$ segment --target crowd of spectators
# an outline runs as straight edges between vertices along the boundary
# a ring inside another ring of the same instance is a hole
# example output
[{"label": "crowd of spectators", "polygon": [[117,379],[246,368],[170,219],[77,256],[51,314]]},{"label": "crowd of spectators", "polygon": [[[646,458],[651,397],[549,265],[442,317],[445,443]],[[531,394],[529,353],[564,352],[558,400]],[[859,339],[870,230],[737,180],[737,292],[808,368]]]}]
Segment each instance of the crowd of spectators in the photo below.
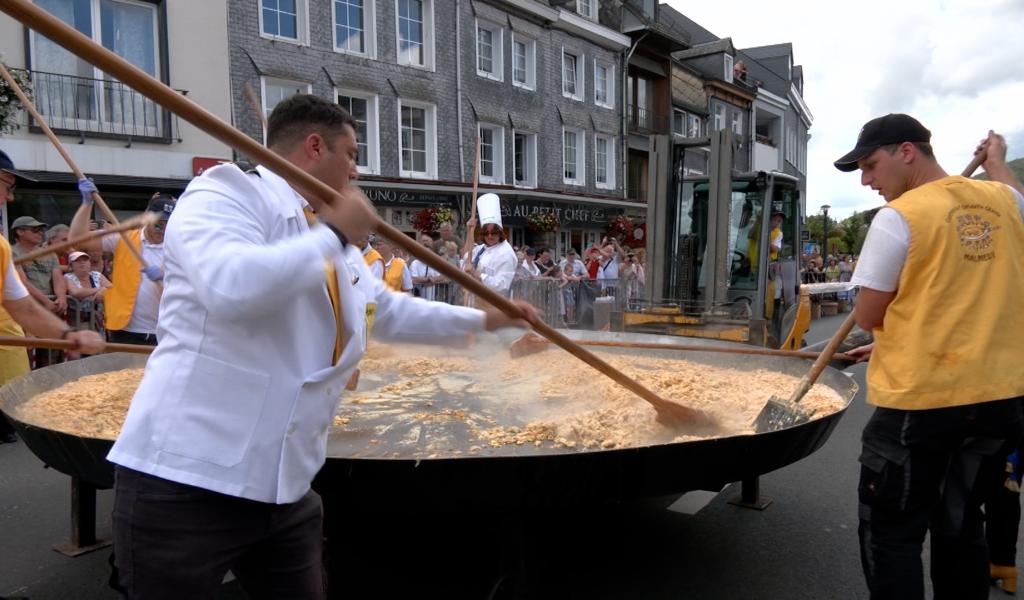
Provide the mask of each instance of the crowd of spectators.
[{"label": "crowd of spectators", "polygon": [[[605,238],[602,242],[586,249],[582,254],[570,246],[560,253],[547,246],[513,246],[518,264],[512,290],[513,296],[522,298],[541,306],[555,304],[563,325],[576,323],[577,306],[580,298],[580,286],[589,286],[597,296],[622,296],[622,300],[635,304],[642,299],[645,279],[644,250],[623,247],[616,238]],[[423,298],[459,304],[462,297],[458,287],[442,275],[419,260],[412,260],[398,247],[389,247],[390,251],[409,262],[413,293]],[[464,244],[451,224],[443,224],[436,236],[421,232],[417,238],[421,245],[430,248],[456,266],[460,266]]]},{"label": "crowd of spectators", "polygon": [[852,254],[830,254],[824,258],[816,249],[812,255],[804,255],[802,263],[803,283],[850,282],[857,263],[857,257]]}]

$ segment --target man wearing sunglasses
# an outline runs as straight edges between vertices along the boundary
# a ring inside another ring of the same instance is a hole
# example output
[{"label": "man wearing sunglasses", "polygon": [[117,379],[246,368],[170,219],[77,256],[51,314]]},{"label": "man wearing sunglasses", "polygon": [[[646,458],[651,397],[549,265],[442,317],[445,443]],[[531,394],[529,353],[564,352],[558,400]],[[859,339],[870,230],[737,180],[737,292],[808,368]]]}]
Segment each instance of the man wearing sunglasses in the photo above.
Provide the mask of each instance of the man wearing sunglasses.
[{"label": "man wearing sunglasses", "polygon": [[[149,201],[146,211],[160,214],[160,219],[154,223],[128,233],[128,240],[142,256],[147,266],[143,268],[123,238],[116,234],[107,235],[96,241],[83,243],[81,249],[89,253],[99,251],[113,253],[113,287],[106,293],[105,314],[108,336],[111,342],[149,345],[156,346],[156,329],[161,290],[164,236],[169,219],[177,200],[168,194],[157,193]],[[82,196],[82,204],[73,219],[70,228],[70,236],[74,238],[87,234],[92,207],[92,192],[97,190],[91,181],[84,179],[78,183]]]}]

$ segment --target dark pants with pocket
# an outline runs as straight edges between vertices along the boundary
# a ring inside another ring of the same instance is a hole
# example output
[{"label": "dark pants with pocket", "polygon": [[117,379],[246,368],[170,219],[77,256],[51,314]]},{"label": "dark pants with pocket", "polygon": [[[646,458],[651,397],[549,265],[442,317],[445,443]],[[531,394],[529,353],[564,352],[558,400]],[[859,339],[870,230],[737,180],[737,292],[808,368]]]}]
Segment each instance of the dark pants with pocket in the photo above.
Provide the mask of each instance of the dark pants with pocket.
[{"label": "dark pants with pocket", "polygon": [[232,571],[252,599],[321,599],[326,597],[323,569],[323,511],[320,497],[311,490],[297,502],[279,505],[252,501],[166,480],[117,466],[113,515],[114,558],[120,591],[132,599],[215,599],[226,572]]},{"label": "dark pants with pocket", "polygon": [[988,559],[981,508],[996,483],[1004,477],[1005,456],[1021,436],[1022,418],[1020,397],[952,408],[912,411],[878,408],[863,430],[859,498],[859,532],[862,564],[872,599],[916,600],[925,598],[921,553],[926,532],[931,534],[931,575],[935,600],[955,600],[988,599]]},{"label": "dark pants with pocket", "polygon": [[107,336],[109,343],[119,343],[154,346],[157,346],[157,339],[155,334],[149,334],[139,333],[121,330],[107,330]]}]

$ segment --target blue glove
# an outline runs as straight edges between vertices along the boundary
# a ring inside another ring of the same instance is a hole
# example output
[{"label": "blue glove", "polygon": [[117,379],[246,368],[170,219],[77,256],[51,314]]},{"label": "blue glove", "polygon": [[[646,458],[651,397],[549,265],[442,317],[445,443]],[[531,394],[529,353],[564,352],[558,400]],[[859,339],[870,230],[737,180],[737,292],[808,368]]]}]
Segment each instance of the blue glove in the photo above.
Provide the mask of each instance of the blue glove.
[{"label": "blue glove", "polygon": [[82,203],[86,205],[92,205],[93,203],[92,193],[98,193],[98,190],[92,180],[87,178],[78,179],[78,188],[82,197]]},{"label": "blue glove", "polygon": [[160,267],[155,265],[149,265],[149,266],[142,268],[141,271],[150,281],[157,282],[162,281],[163,275],[162,271]]}]

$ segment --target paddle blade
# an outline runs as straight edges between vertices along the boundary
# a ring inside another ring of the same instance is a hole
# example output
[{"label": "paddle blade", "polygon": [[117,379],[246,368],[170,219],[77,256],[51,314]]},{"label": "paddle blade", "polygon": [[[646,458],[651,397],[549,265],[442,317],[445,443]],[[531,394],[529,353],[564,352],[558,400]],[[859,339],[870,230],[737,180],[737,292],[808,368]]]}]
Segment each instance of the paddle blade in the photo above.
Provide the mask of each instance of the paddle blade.
[{"label": "paddle blade", "polygon": [[807,422],[811,415],[797,406],[789,403],[775,396],[771,396],[754,421],[755,433],[763,433],[787,428]]},{"label": "paddle blade", "polygon": [[552,343],[546,339],[531,332],[527,332],[511,344],[510,349],[510,354],[512,358],[522,357],[538,353],[548,349]]}]

